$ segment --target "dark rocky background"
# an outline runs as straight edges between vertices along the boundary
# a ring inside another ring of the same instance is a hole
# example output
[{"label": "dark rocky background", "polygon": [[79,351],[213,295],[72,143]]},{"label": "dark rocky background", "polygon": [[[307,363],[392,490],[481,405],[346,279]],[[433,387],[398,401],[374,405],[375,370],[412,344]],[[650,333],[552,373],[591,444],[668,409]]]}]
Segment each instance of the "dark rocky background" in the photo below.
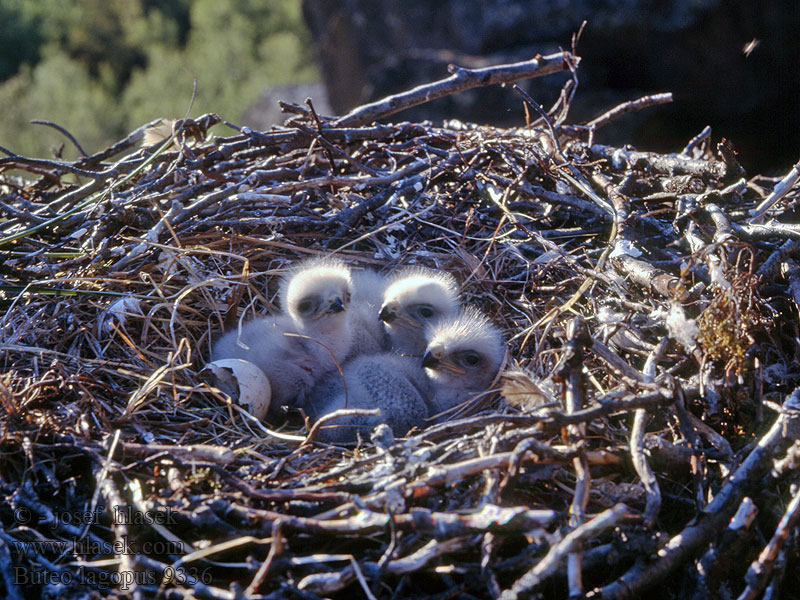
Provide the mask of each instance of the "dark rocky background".
[{"label": "dark rocky background", "polygon": [[[724,136],[732,140],[748,173],[780,173],[800,158],[800,101],[800,2],[794,0],[745,1],[741,0],[688,0],[668,2],[649,0],[303,0],[303,14],[313,38],[332,110],[340,115],[359,104],[447,76],[448,62],[471,68],[519,60],[569,47],[583,19],[588,23],[576,51],[583,58],[578,72],[580,83],[570,120],[586,120],[619,103],[648,93],[672,91],[675,103],[624,118],[619,126],[601,130],[599,142],[630,143],[650,150],[675,151],[706,125],[711,125],[715,142]],[[520,100],[513,91],[493,88],[459,94],[397,114],[391,118],[437,121],[449,118],[503,125],[521,124],[523,117]],[[546,107],[556,98],[565,76],[550,77],[524,83],[533,97]],[[753,39],[759,42],[749,55],[743,50]]]}]

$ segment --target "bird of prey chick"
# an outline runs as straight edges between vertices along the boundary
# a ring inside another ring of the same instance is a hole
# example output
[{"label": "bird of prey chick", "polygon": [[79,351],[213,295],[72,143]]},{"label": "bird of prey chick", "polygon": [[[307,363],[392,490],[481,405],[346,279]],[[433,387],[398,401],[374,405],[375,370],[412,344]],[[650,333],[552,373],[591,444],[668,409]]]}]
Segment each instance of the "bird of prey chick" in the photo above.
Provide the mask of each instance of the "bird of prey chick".
[{"label": "bird of prey chick", "polygon": [[351,442],[356,440],[359,433],[366,438],[370,431],[381,423],[386,423],[396,436],[403,436],[414,426],[422,425],[432,412],[425,399],[427,382],[418,358],[408,358],[389,352],[380,354],[361,355],[346,363],[341,374],[331,372],[312,392],[307,411],[312,420],[336,410],[347,408],[381,409],[381,416],[355,416],[338,418],[320,430],[317,439],[333,443]]},{"label": "bird of prey chick", "polygon": [[216,342],[212,350],[212,360],[227,358],[240,358],[253,363],[263,370],[270,381],[273,406],[302,404],[316,383],[327,373],[336,369],[336,364],[344,362],[351,349],[353,334],[348,312],[352,290],[349,268],[344,262],[328,259],[316,259],[301,263],[286,274],[280,283],[280,299],[284,314],[250,321],[238,329],[229,331]]},{"label": "bird of prey chick", "polygon": [[432,325],[425,331],[428,342],[422,363],[431,386],[431,402],[436,412],[446,411],[485,391],[494,379],[504,360],[506,349],[502,334],[485,316],[475,309],[467,307],[457,315],[443,319]]},{"label": "bird of prey chick", "polygon": [[349,266],[342,261],[328,258],[306,260],[294,267],[282,278],[279,290],[280,303],[285,313],[293,322],[296,333],[307,337],[312,354],[317,355],[320,363],[329,365],[328,370],[335,368],[332,357],[341,364],[350,352],[353,339],[353,331],[349,308],[353,291],[353,286]]},{"label": "bird of prey chick", "polygon": [[401,353],[420,355],[426,348],[425,328],[440,319],[455,314],[458,310],[459,304],[457,283],[449,273],[420,267],[413,267],[399,270],[392,278],[391,282],[384,292],[383,303],[379,315],[384,324],[393,349]]}]

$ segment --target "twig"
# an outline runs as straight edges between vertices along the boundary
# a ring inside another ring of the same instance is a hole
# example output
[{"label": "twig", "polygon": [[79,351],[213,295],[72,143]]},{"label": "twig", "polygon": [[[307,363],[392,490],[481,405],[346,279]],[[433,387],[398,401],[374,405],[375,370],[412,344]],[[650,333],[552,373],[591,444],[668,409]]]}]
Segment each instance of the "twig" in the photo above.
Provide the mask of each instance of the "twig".
[{"label": "twig", "polygon": [[450,77],[428,84],[422,85],[403,93],[387,97],[380,100],[357,108],[334,122],[335,127],[356,126],[367,124],[409,108],[459,92],[477,87],[506,83],[550,74],[567,69],[570,64],[577,64],[580,59],[566,51],[545,56],[538,56],[530,60],[512,64],[473,70],[460,68],[453,65],[449,66]]},{"label": "twig", "polygon": [[700,144],[705,142],[710,139],[712,128],[709,126],[705,126],[702,131],[692,138],[689,141],[680,154],[686,156],[691,157],[693,152]]},{"label": "twig", "polygon": [[232,463],[235,459],[234,452],[230,448],[202,444],[182,446],[155,444],[139,444],[127,442],[122,442],[123,455],[138,457],[146,457],[156,454],[164,454],[173,456],[181,461],[186,463],[211,461],[225,465]]},{"label": "twig", "polygon": [[309,431],[303,444],[308,444],[312,442],[319,429],[330,422],[340,418],[356,416],[380,416],[380,409],[340,409],[322,416],[317,420]]},{"label": "twig", "polygon": [[[114,545],[115,553],[119,560],[120,589],[136,600],[143,599],[143,593],[137,582],[140,579],[136,577],[137,567],[137,558],[126,550],[129,546],[129,531],[125,521],[118,519],[114,519],[112,527],[116,541]],[[124,514],[126,506],[110,477],[103,477],[99,484],[106,501],[106,505],[115,515],[119,510]]]},{"label": "twig", "polygon": [[257,571],[250,583],[244,591],[245,595],[254,595],[265,579],[273,563],[279,555],[283,552],[285,541],[282,536],[280,518],[274,522],[272,529],[272,543],[268,555]]},{"label": "twig", "polygon": [[745,576],[746,588],[739,596],[737,600],[752,600],[756,598],[766,585],[779,554],[793,529],[800,513],[800,488],[795,493],[783,516],[778,524],[772,538],[749,568]]},{"label": "twig", "polygon": [[595,355],[611,367],[614,371],[618,373],[625,382],[628,385],[640,388],[647,387],[651,387],[647,384],[654,385],[652,381],[648,381],[639,371],[635,369],[629,364],[625,360],[596,338],[592,338],[591,344],[589,348]]},{"label": "twig", "polygon": [[81,155],[84,159],[88,156],[76,139],[70,132],[63,127],[53,122],[45,120],[34,119],[30,121],[30,123],[48,126],[55,129],[64,135],[74,145]]},{"label": "twig", "polygon": [[719,544],[710,545],[708,549],[696,563],[696,583],[694,587],[694,598],[715,596],[720,593],[719,575],[725,572],[724,564],[733,561],[743,550],[748,551],[752,540],[750,528],[758,513],[758,508],[749,497],[744,497],[736,513],[719,537]]},{"label": "twig", "polygon": [[16,581],[17,579],[14,575],[14,568],[8,546],[5,540],[0,537],[0,575],[4,584],[7,600],[22,600],[21,591]]},{"label": "twig", "polygon": [[748,488],[757,483],[761,472],[769,468],[771,457],[776,448],[789,437],[793,437],[800,411],[800,388],[787,397],[783,405],[783,412],[741,464],[729,477],[697,522],[687,526],[660,551],[658,560],[643,570],[633,568],[615,582],[604,587],[591,597],[599,597],[604,600],[629,599],[639,597],[647,590],[658,584],[683,565],[688,558],[695,555],[723,528],[735,511]]},{"label": "twig", "polygon": [[586,126],[595,130],[605,125],[618,119],[626,114],[644,109],[653,106],[670,103],[673,101],[672,93],[659,93],[661,94],[647,95],[635,100],[627,101],[618,105],[585,124]]},{"label": "twig", "polygon": [[[505,466],[511,470],[512,464],[517,465],[520,460],[517,452],[507,452],[494,454],[490,456],[471,459],[450,465],[445,468],[440,467],[430,469],[425,478],[414,486],[422,489],[442,485],[446,485],[491,468],[497,468]],[[537,464],[564,464],[574,460],[578,451],[559,453],[556,449],[552,449],[543,456],[534,461]],[[620,460],[609,453],[587,451],[587,461],[598,464],[606,464]]]},{"label": "twig", "polygon": [[235,488],[254,498],[277,502],[295,500],[348,502],[351,498],[349,494],[337,492],[312,492],[300,490],[265,489],[257,489],[230,473],[220,466],[214,463],[195,463],[194,467],[207,467],[219,475]]},{"label": "twig", "polygon": [[551,548],[547,555],[540,561],[527,573],[515,582],[512,587],[501,595],[500,600],[515,600],[522,595],[534,590],[540,583],[555,573],[559,565],[569,556],[581,548],[585,542],[598,536],[606,530],[615,526],[622,520],[632,516],[630,509],[623,504],[617,504],[611,509],[607,510],[579,526],[565,536],[563,540]]},{"label": "twig", "polygon": [[[418,571],[434,560],[445,554],[459,550],[468,545],[468,538],[455,538],[441,542],[432,540],[416,552],[406,557],[389,561],[383,568],[387,574],[397,576]],[[352,565],[336,573],[320,573],[308,576],[299,582],[298,587],[302,590],[312,591],[313,593],[327,595],[345,588],[357,579]],[[378,569],[378,564],[366,562],[361,567],[369,574],[376,573]]]},{"label": "twig", "polygon": [[[644,439],[648,417],[648,412],[642,409],[636,409],[634,416],[634,421],[631,429],[630,440],[632,462],[644,486],[646,495],[646,506],[644,514],[644,522],[647,527],[652,527],[657,519],[661,505],[661,493],[657,479],[647,460],[644,448]],[[648,358],[644,368],[644,377],[651,382],[655,379],[657,364],[665,352],[668,344],[668,338],[663,338]]]},{"label": "twig", "polygon": [[[564,383],[564,401],[567,414],[573,414],[583,407],[586,397],[585,383],[583,375],[583,349],[591,343],[591,337],[582,318],[576,317],[569,324],[567,329],[568,343],[562,358],[561,367],[556,369],[556,374]],[[567,428],[567,442],[578,448],[578,454],[572,461],[576,479],[576,483],[570,508],[569,525],[574,529],[582,526],[591,488],[591,478],[588,461],[582,443],[585,437],[585,425],[572,425]],[[570,597],[576,597],[583,593],[582,558],[582,545],[576,542],[567,558],[567,575]]]},{"label": "twig", "polygon": [[749,220],[749,224],[759,223],[770,209],[786,195],[800,178],[800,162],[797,162],[782,180],[776,184],[769,196],[762,201],[752,212]]},{"label": "twig", "polygon": [[765,260],[757,270],[755,275],[765,282],[774,279],[779,273],[781,264],[789,257],[797,257],[800,253],[800,240],[792,240],[787,240]]},{"label": "twig", "polygon": [[629,151],[614,147],[595,144],[591,146],[575,142],[572,147],[586,151],[592,159],[604,159],[610,161],[622,161],[631,168],[648,168],[664,174],[675,175],[690,175],[710,177],[721,180],[725,179],[728,174],[728,168],[725,162],[694,159],[684,157],[677,155],[664,155],[648,152]]}]

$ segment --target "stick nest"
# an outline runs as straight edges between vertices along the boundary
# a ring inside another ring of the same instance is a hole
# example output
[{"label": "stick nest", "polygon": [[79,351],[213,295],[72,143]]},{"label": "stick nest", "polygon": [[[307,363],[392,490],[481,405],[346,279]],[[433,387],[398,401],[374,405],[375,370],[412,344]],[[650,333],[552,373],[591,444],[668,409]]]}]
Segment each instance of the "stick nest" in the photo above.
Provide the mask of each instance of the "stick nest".
[{"label": "stick nest", "polygon": [[[215,114],[175,122],[161,141],[136,150],[146,126],[113,147],[73,162],[9,156],[0,160],[0,226],[2,329],[0,512],[0,588],[5,597],[311,598],[357,594],[372,598],[633,597],[649,589],[652,598],[777,593],[796,576],[797,540],[790,532],[798,509],[785,484],[795,481],[799,273],[794,261],[800,230],[779,220],[796,201],[790,185],[775,199],[776,179],[745,176],[729,143],[712,144],[707,130],[671,155],[596,144],[595,131],[627,112],[665,101],[655,96],[623,105],[586,124],[568,124],[577,58],[566,52],[557,61],[573,73],[558,103],[547,112],[520,91],[529,123],[514,130],[458,123],[374,123],[415,98],[411,92],[336,119],[317,115],[312,107],[284,106],[293,115],[284,126],[260,133],[241,128],[231,137],[214,137]],[[277,279],[288,265],[306,256],[333,253],[356,265],[388,273],[400,265],[419,264],[452,272],[461,283],[463,298],[489,315],[509,339],[509,361],[495,389],[437,425],[422,423],[403,440],[364,440],[356,447],[329,446],[307,439],[303,422],[257,423],[200,375],[215,335],[238,322],[277,311]],[[448,91],[520,78],[498,68],[492,80],[460,69],[436,85]],[[775,221],[753,217],[767,203]]]}]

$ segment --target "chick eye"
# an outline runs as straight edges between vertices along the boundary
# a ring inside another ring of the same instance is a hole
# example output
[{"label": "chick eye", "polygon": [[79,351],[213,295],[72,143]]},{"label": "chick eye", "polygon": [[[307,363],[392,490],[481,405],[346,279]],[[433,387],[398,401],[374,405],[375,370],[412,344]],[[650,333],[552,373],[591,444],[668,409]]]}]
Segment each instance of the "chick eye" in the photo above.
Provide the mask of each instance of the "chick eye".
[{"label": "chick eye", "polygon": [[298,311],[302,314],[306,314],[311,312],[313,308],[313,303],[311,299],[303,299],[298,305]]},{"label": "chick eye", "polygon": [[433,317],[434,316],[434,312],[432,308],[428,306],[421,306],[418,310],[419,315],[424,318],[429,319]]},{"label": "chick eye", "polygon": [[468,352],[470,353],[465,354],[464,359],[465,363],[469,366],[476,366],[481,360],[479,354],[472,352]]}]

